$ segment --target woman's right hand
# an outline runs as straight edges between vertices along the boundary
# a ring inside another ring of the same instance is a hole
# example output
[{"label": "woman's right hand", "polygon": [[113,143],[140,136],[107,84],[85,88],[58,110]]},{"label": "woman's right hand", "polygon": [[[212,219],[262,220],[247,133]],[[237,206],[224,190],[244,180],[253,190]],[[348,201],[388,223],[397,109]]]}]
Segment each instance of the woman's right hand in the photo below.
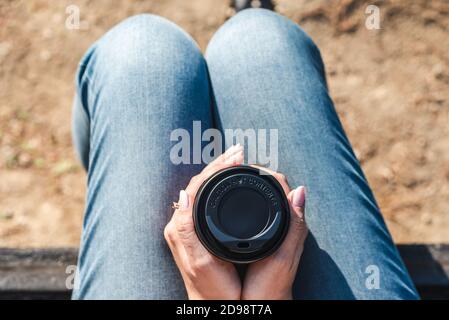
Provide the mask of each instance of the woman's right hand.
[{"label": "woman's right hand", "polygon": [[278,180],[287,196],[288,201],[290,205],[290,223],[287,235],[279,249],[270,256],[266,258],[249,265],[244,281],[241,298],[243,300],[288,300],[292,299],[292,287],[296,276],[299,263],[304,247],[305,240],[308,234],[308,230],[305,219],[305,188],[301,186],[291,191],[285,175],[263,168]]}]

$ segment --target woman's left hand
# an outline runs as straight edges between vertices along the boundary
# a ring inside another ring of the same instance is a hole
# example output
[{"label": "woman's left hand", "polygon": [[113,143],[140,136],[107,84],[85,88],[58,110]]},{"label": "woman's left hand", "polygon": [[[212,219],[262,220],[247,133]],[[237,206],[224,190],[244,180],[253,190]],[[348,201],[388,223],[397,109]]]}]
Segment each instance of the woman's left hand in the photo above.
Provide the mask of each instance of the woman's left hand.
[{"label": "woman's left hand", "polygon": [[200,242],[195,232],[192,214],[194,198],[201,184],[217,171],[235,165],[240,165],[243,161],[243,149],[238,145],[229,149],[206,167],[200,174],[192,178],[186,189],[181,191],[178,203],[179,208],[176,209],[171,220],[167,225],[164,231],[164,235],[183,278],[189,299],[222,299],[227,300],[240,299],[241,295],[241,282],[237,272],[233,264],[222,260],[212,255]]}]

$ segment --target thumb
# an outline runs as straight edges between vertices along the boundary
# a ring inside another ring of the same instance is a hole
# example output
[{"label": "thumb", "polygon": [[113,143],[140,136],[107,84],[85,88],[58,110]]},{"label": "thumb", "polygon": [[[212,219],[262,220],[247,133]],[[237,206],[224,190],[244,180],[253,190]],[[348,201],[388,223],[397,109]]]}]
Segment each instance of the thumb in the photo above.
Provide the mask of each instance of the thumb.
[{"label": "thumb", "polygon": [[287,197],[290,205],[291,216],[290,223],[290,228],[289,233],[287,237],[291,237],[291,239],[285,239],[294,243],[304,242],[307,234],[307,227],[305,217],[305,211],[306,191],[304,186],[300,186],[289,193]]}]

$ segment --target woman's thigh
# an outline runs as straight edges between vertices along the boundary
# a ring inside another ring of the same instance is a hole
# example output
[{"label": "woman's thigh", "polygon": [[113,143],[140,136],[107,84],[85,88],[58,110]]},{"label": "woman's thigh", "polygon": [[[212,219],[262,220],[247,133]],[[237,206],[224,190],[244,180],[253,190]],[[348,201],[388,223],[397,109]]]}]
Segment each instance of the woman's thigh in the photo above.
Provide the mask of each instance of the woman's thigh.
[{"label": "woman's thigh", "polygon": [[416,298],[417,294],[389,234],[378,207],[342,127],[327,89],[323,63],[317,48],[311,39],[295,24],[283,17],[267,10],[250,9],[241,12],[225,24],[213,38],[207,50],[206,57],[215,98],[217,122],[221,129],[266,129],[276,129],[278,136],[278,146],[270,140],[271,157],[277,156],[278,170],[287,176],[292,186],[305,185],[307,189],[306,217],[310,230],[294,287],[295,298],[360,299]]},{"label": "woman's thigh", "polygon": [[172,202],[177,200],[178,193],[200,169],[202,165],[176,165],[170,160],[171,134],[175,129],[184,128],[190,133],[194,119],[201,121],[203,129],[207,129],[211,124],[209,87],[206,64],[197,46],[186,33],[170,22],[156,16],[140,15],[126,20],[111,30],[88,50],[80,65],[77,81],[77,96],[74,112],[74,141],[79,155],[88,171],[88,189],[79,261],[79,288],[74,291],[74,298],[185,298],[185,290],[181,278],[163,238],[163,229],[170,217]]}]

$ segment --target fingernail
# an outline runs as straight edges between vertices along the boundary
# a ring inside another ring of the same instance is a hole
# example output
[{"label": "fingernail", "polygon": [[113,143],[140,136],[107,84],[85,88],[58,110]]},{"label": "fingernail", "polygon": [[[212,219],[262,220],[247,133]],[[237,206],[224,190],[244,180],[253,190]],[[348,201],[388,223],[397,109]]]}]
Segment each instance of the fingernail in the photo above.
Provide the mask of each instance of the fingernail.
[{"label": "fingernail", "polygon": [[226,152],[226,157],[228,157],[228,158],[240,151],[242,150],[242,146],[239,144],[238,144],[231,146]]},{"label": "fingernail", "polygon": [[189,199],[188,195],[185,190],[181,190],[179,195],[179,199],[178,203],[181,210],[182,209],[183,210],[188,208],[189,206]]},{"label": "fingernail", "polygon": [[304,207],[305,203],[305,189],[303,186],[299,186],[301,187],[296,188],[293,196],[292,205],[295,207]]}]

